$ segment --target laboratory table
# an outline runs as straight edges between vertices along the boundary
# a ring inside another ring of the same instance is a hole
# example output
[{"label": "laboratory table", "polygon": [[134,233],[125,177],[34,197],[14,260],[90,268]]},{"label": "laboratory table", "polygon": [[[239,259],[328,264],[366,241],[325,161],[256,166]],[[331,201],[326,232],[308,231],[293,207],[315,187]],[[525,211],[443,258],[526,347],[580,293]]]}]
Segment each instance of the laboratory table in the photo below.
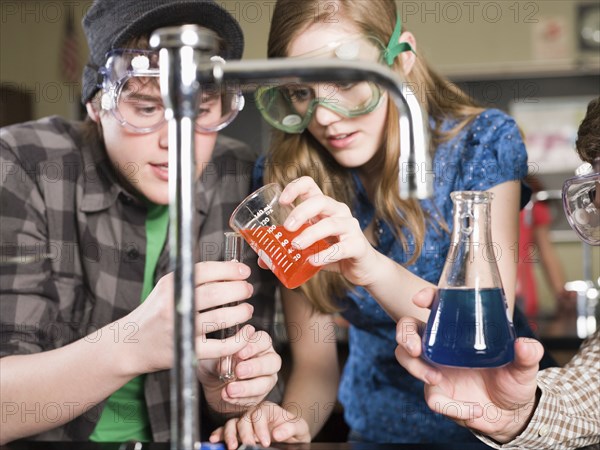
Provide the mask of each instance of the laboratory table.
[{"label": "laboratory table", "polygon": [[[378,444],[356,443],[324,443],[298,444],[277,444],[269,449],[274,450],[386,450],[488,450],[492,448],[482,443],[431,444]],[[3,450],[129,450],[134,448],[131,444],[127,446],[123,444],[111,443],[69,442],[19,442],[0,447]],[[170,450],[169,444],[163,443],[151,443],[138,446],[136,450]],[[596,450],[600,448],[598,445],[585,447],[583,450]]]},{"label": "laboratory table", "polygon": [[[488,450],[491,448],[482,443],[456,444],[378,444],[356,443],[313,443],[309,444],[277,444],[268,448],[271,450]],[[19,442],[0,448],[3,450],[132,450],[136,447],[132,445],[127,446],[123,444],[113,443],[67,442],[54,443],[44,442]],[[154,443],[150,444],[145,444],[135,450],[170,450],[170,445],[163,443]]]}]

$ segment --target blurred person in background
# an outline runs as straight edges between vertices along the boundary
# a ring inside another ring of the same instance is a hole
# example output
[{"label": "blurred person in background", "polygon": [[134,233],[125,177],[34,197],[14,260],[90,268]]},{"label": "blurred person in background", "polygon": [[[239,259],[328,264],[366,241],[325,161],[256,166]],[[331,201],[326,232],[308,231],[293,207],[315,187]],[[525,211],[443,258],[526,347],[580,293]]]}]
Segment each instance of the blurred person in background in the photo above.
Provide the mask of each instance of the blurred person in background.
[{"label": "blurred person in background", "polygon": [[525,183],[530,187],[534,195],[532,199],[521,211],[519,215],[519,246],[516,295],[516,302],[525,313],[528,318],[536,318],[540,312],[540,300],[538,295],[539,291],[535,271],[536,264],[540,264],[545,280],[553,297],[553,312],[571,315],[575,315],[576,299],[576,293],[565,289],[566,278],[564,270],[551,238],[552,210],[546,201],[537,200],[535,194],[545,189],[537,176],[529,175],[525,179]]}]

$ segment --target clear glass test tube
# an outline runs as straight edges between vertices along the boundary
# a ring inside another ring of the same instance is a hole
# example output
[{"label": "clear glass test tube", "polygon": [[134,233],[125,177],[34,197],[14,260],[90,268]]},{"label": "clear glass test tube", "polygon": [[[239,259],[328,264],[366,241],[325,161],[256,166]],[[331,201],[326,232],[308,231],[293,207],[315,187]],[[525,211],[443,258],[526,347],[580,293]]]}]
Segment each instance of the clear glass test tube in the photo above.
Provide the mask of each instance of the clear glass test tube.
[{"label": "clear glass test tube", "polygon": [[[224,260],[241,262],[242,258],[242,250],[244,241],[240,233],[234,232],[224,232],[225,237]],[[221,381],[226,382],[235,380],[235,358],[231,355],[227,356],[221,357],[219,363],[219,377]],[[239,331],[240,326],[237,324],[229,328],[220,330],[220,338],[225,339],[234,335]]]}]

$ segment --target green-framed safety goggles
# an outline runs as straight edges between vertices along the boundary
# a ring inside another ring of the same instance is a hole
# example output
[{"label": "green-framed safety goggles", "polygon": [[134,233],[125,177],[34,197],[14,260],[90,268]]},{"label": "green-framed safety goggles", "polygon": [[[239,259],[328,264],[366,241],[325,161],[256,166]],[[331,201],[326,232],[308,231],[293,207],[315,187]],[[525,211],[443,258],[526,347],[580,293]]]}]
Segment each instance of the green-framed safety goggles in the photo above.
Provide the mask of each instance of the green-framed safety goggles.
[{"label": "green-framed safety goggles", "polygon": [[334,83],[308,84],[293,83],[271,87],[259,87],[255,94],[256,104],[264,119],[275,128],[288,133],[300,133],[308,126],[317,107],[322,106],[347,117],[355,117],[369,113],[379,106],[383,97],[381,89],[375,84],[371,82],[345,83]]},{"label": "green-framed safety goggles", "polygon": [[[293,83],[259,87],[255,93],[256,105],[264,119],[275,128],[288,133],[302,133],[311,121],[317,107],[322,106],[346,117],[352,118],[370,113],[382,104],[385,94],[378,85],[371,82]],[[294,58],[334,58],[350,61],[366,61],[382,63],[391,66],[399,54],[405,51],[413,51],[409,43],[399,41],[402,28],[400,16],[398,15],[395,29],[387,47],[376,38],[371,36],[357,35],[329,43],[318,49]]]}]

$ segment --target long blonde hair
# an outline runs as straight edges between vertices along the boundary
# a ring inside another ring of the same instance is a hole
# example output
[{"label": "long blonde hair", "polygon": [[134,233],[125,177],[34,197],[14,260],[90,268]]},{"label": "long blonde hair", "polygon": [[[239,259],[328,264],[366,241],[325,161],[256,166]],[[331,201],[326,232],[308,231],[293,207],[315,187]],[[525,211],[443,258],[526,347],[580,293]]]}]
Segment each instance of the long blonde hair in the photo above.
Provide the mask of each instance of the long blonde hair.
[{"label": "long blonde hair", "polygon": [[[388,43],[396,25],[397,11],[394,0],[278,0],[274,10],[268,43],[268,54],[269,58],[286,57],[291,42],[302,31],[313,24],[330,22],[343,18],[353,23],[366,36],[372,36],[384,43]],[[339,165],[327,151],[306,130],[301,134],[287,134],[274,129],[264,175],[264,182],[277,182],[284,186],[294,178],[304,175],[311,176],[326,195],[352,206],[354,202],[352,177],[350,171]],[[401,200],[398,192],[399,116],[393,101],[388,98],[388,113],[384,141],[385,151],[378,152],[375,163],[380,180],[374,191],[375,219],[385,221],[401,243],[405,251],[409,252],[405,231],[413,235],[415,246],[407,264],[413,263],[420,254],[425,234],[426,218],[418,200]],[[434,123],[431,132],[433,146],[450,139],[479,114],[483,109],[457,87],[430,69],[422,57],[418,56],[406,81],[417,87],[420,103]],[[339,274],[322,271],[300,288],[316,309],[322,312],[332,312],[338,309],[334,299],[353,287]],[[445,119],[453,119],[457,124],[448,132],[439,131],[439,126]],[[400,57],[395,59],[393,70],[403,73]]]}]

